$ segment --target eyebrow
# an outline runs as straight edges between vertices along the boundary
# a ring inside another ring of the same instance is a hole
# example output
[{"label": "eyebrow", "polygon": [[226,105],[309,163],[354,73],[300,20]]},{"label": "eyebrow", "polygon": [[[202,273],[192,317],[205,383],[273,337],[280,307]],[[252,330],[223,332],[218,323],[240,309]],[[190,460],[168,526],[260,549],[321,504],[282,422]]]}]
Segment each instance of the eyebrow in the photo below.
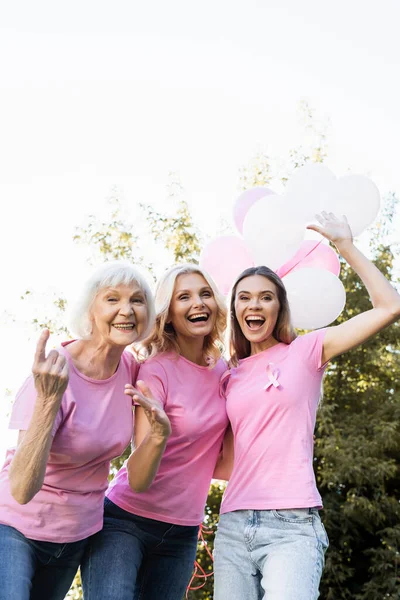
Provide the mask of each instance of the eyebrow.
[{"label": "eyebrow", "polygon": [[[192,290],[186,289],[176,290],[175,295],[177,295],[183,293],[190,293],[194,291]],[[200,292],[207,291],[212,291],[212,290],[209,286],[205,286],[199,290]]]},{"label": "eyebrow", "polygon": [[[104,294],[108,294],[110,293],[120,295],[120,292],[115,288],[110,287],[108,288],[104,288]],[[145,297],[144,291],[140,289],[142,288],[138,288],[136,291],[132,292],[131,296],[140,296],[138,295]]]},{"label": "eyebrow", "polygon": [[[260,292],[259,291],[259,295],[268,293],[275,296],[277,295],[271,290],[265,290]],[[241,293],[251,294],[251,292],[244,290],[239,290],[237,293],[237,295]]]}]

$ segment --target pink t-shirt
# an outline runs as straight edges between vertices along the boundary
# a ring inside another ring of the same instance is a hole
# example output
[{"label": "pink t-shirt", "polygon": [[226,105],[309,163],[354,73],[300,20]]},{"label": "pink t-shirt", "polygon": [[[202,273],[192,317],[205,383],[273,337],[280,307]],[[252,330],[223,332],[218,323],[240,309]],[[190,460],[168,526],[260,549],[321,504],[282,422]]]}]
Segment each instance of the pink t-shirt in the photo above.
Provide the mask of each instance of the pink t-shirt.
[{"label": "pink t-shirt", "polygon": [[204,515],[204,508],[215,465],[220,452],[224,433],[228,424],[225,399],[220,393],[219,383],[222,374],[226,369],[226,363],[221,359],[213,369],[195,364],[173,353],[164,353],[146,361],[140,368],[138,379],[144,380],[149,386],[154,396],[161,401],[170,420],[172,429],[157,475],[149,489],[141,493],[135,493],[129,486],[125,464],[111,483],[106,494],[110,500],[126,511],[140,516],[178,525],[197,525],[202,522]]},{"label": "pink t-shirt", "polygon": [[[124,394],[124,384],[136,381],[138,366],[132,354],[127,351],[123,353],[117,371],[108,380],[95,380],[85,376],[76,369],[67,350],[62,347],[58,350],[66,356],[69,364],[69,383],[63,397],[60,409],[56,417],[53,432],[54,436],[42,488],[28,504],[20,505],[13,498],[10,492],[8,472],[11,461],[15,453],[15,448],[8,450],[5,463],[0,473],[0,523],[14,527],[30,539],[62,543],[74,542],[88,537],[102,528],[104,492],[107,488],[110,460],[120,455],[129,443],[133,431],[132,398]],[[13,407],[9,429],[27,430],[32,416],[37,395],[31,375],[19,390]]]},{"label": "pink t-shirt", "polygon": [[226,389],[227,410],[234,435],[234,464],[233,471],[222,501],[221,513],[244,509],[258,510],[321,507],[321,498],[316,487],[313,466],[313,434],[325,365],[321,365],[321,360],[325,328],[299,337],[288,345],[281,343],[262,352],[239,361],[239,366],[232,370]]}]

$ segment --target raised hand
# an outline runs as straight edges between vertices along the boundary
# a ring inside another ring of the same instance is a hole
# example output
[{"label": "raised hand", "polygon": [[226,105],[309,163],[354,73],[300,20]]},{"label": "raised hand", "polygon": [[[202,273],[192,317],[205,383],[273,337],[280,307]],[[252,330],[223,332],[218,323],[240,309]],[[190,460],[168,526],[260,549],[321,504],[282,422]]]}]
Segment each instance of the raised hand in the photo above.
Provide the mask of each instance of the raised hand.
[{"label": "raised hand", "polygon": [[135,402],[143,408],[151,428],[150,436],[164,440],[168,438],[171,432],[171,427],[170,422],[160,402],[154,399],[147,385],[142,381],[138,380],[136,383],[136,388],[130,384],[126,384],[125,387],[124,393],[131,396]]},{"label": "raised hand", "polygon": [[46,357],[46,346],[50,333],[48,329],[44,329],[42,332],[37,344],[34,361],[32,369],[36,389],[38,394],[38,398],[47,405],[52,405],[57,411],[61,403],[62,397],[68,385],[68,364],[65,357],[55,350],[51,350]]},{"label": "raised hand", "polygon": [[346,217],[337,218],[333,213],[329,213],[323,211],[315,216],[320,225],[312,224],[308,225],[307,229],[313,230],[319,233],[324,237],[336,245],[347,241],[351,243],[353,239],[351,230]]}]

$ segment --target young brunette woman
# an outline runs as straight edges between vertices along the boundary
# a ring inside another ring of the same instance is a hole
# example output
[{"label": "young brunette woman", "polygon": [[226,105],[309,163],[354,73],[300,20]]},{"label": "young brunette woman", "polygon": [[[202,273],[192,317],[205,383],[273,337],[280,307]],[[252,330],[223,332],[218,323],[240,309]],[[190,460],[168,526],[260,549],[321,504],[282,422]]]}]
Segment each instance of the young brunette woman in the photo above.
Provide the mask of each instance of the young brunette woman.
[{"label": "young brunette woman", "polygon": [[395,321],[400,315],[400,296],[381,273],[353,244],[351,231],[345,218],[339,220],[333,214],[321,213],[319,226],[309,226],[332,242],[365,284],[371,298],[372,308],[342,324],[296,337],[290,322],[290,314],[284,285],[278,276],[266,267],[250,268],[239,276],[233,288],[231,300],[231,347],[233,367],[226,388],[227,410],[234,437],[234,466],[222,503],[220,521],[215,543],[215,600],[315,600],[320,595],[318,591],[328,540],[318,512],[322,502],[316,486],[313,468],[313,434],[323,375],[327,362],[334,357],[359,345]]},{"label": "young brunette woman", "polygon": [[[199,526],[202,521],[207,494],[228,422],[224,399],[220,394],[220,379],[227,366],[220,356],[220,345],[226,322],[226,313],[223,302],[213,282],[197,265],[180,265],[172,268],[161,278],[156,291],[156,324],[152,335],[144,342],[148,358],[140,368],[139,377],[150,389],[154,397],[160,400],[171,424],[171,434],[165,446],[165,438],[155,435],[143,408],[136,409],[134,440],[136,449],[111,484],[106,494],[104,528],[93,539],[82,566],[82,574],[85,600],[182,600],[193,569]],[[136,392],[128,386],[126,391],[134,396]]]}]

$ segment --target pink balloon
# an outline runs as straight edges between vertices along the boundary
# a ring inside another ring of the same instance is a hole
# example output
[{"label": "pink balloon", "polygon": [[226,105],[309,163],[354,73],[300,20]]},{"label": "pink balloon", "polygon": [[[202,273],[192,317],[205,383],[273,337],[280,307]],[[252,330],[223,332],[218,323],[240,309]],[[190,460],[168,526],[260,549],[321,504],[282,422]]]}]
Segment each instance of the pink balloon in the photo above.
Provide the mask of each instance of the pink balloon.
[{"label": "pink balloon", "polygon": [[233,209],[233,213],[234,221],[239,233],[243,233],[243,223],[246,215],[250,207],[256,202],[262,198],[266,196],[274,193],[270,189],[263,187],[256,187],[246,190],[240,194],[236,201]]},{"label": "pink balloon", "polygon": [[215,238],[206,244],[200,255],[200,266],[206,270],[214,279],[222,294],[227,295],[237,276],[245,269],[254,265],[250,252],[241,238],[232,235],[230,236],[222,236]]},{"label": "pink balloon", "polygon": [[289,273],[305,267],[310,268],[318,268],[327,270],[338,276],[340,272],[340,262],[338,257],[334,250],[329,246],[320,242],[313,240],[304,240],[296,254],[288,261],[277,270],[277,274],[282,277]]}]

